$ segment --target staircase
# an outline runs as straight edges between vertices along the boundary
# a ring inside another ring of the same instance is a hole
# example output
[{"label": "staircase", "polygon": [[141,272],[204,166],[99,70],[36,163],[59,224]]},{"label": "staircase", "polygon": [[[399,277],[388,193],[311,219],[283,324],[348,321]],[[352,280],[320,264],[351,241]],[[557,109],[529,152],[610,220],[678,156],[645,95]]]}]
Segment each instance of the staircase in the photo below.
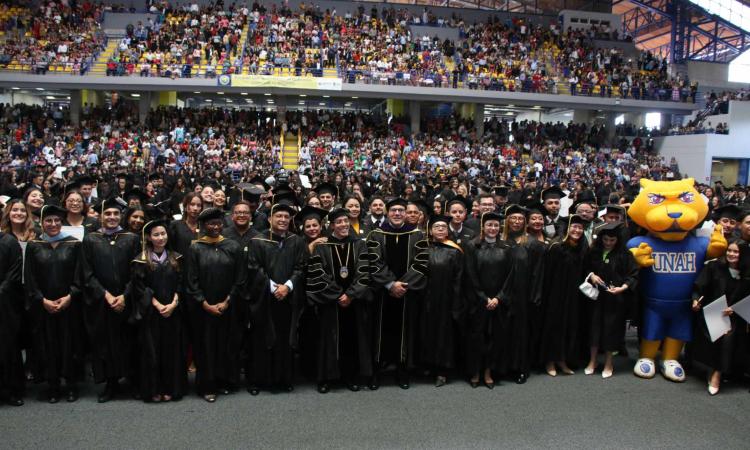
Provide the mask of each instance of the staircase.
[{"label": "staircase", "polygon": [[89,70],[88,74],[96,76],[105,76],[106,74],[107,63],[117,48],[120,42],[120,37],[116,38],[113,36],[109,36],[108,42],[106,47],[99,55],[90,70]]},{"label": "staircase", "polygon": [[296,136],[291,133],[286,133],[283,139],[282,146],[282,152],[281,156],[282,162],[282,167],[287,170],[295,170],[298,168],[299,156],[299,151],[300,135]]}]

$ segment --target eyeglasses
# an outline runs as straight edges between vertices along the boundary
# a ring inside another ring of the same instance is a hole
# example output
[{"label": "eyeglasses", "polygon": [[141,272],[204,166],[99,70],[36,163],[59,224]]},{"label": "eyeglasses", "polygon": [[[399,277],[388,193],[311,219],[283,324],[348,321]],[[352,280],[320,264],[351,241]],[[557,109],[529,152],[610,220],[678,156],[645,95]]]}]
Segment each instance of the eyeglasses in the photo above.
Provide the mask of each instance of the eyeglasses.
[{"label": "eyeglasses", "polygon": [[233,214],[233,215],[238,216],[249,216],[252,214],[249,212],[239,211],[235,211]]}]

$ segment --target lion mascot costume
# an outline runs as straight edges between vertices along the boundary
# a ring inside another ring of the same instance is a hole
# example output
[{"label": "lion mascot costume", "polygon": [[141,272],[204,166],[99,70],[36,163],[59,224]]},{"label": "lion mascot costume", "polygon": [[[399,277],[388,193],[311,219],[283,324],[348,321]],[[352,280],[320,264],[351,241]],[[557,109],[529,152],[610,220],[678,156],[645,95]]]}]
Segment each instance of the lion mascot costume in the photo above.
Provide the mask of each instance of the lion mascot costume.
[{"label": "lion mascot costume", "polygon": [[641,190],[628,210],[628,214],[635,223],[648,231],[648,235],[631,238],[627,245],[641,269],[639,281],[643,303],[642,313],[640,358],[634,368],[634,374],[644,378],[654,378],[656,371],[655,359],[661,346],[662,352],[660,367],[663,376],[670,380],[680,382],[685,380],[685,372],[677,360],[685,343],[692,339],[692,318],[691,303],[693,284],[705,261],[723,255],[728,245],[720,226],[716,226],[710,238],[696,236],[690,232],[702,222],[708,213],[708,206],[695,187],[693,178],[674,181],[656,181],[640,179]]}]

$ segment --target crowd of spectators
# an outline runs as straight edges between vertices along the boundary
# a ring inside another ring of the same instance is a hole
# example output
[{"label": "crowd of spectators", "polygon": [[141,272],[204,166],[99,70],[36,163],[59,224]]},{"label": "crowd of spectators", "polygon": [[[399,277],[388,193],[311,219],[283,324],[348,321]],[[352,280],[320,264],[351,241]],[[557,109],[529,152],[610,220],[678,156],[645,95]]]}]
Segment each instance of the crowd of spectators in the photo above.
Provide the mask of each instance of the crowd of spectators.
[{"label": "crowd of spectators", "polygon": [[128,25],[125,36],[121,39],[116,50],[107,63],[106,75],[117,76],[138,74],[143,77],[153,76],[180,77],[189,78],[200,73],[207,77],[216,76],[218,66],[222,68],[222,73],[235,73],[241,67],[242,59],[237,57],[241,51],[244,37],[242,33],[247,21],[249,11],[247,7],[233,5],[228,7],[218,4],[212,4],[201,6],[188,4],[174,9],[165,3],[157,9],[156,20],[148,18],[146,23],[140,22]]},{"label": "crowd of spectators", "polygon": [[0,48],[0,67],[6,67],[12,64],[19,64],[24,70],[28,70],[36,74],[45,74],[51,70],[68,73],[83,74],[90,68],[98,53],[106,44],[106,37],[100,28],[103,7],[88,0],[80,2],[72,2],[64,0],[51,0],[38,3],[39,7],[22,9],[16,14],[10,15],[0,27],[5,31],[5,40]]},{"label": "crowd of spectators", "polygon": [[[516,18],[505,20],[490,16],[484,22],[466,23],[456,12],[450,17],[439,17],[426,8],[421,15],[404,8],[359,5],[357,9],[343,13],[304,2],[293,8],[284,2],[267,6],[255,2],[250,7],[219,2],[202,6],[187,3],[178,7],[167,1],[155,1],[149,6],[157,18],[129,25],[115,52],[107,62],[106,74],[178,77],[212,77],[222,73],[271,74],[323,76],[325,69],[331,69],[347,82],[428,86],[559,94],[588,95],[669,101],[694,102],[698,86],[683,76],[669,77],[666,60],[649,52],[640,52],[636,58],[626,56],[620,47],[606,45],[607,41],[629,39],[612,29],[563,30],[555,20],[546,25]],[[37,73],[46,73],[50,57],[67,66],[85,68],[79,56],[90,55],[99,43],[80,38],[82,32],[98,25],[96,21],[102,9],[86,2],[80,7],[62,14],[78,33],[78,38],[59,43],[62,37],[51,39],[46,47],[58,45],[51,51],[35,50],[37,56],[24,55],[23,59]],[[413,35],[413,24],[455,28],[461,38],[455,41],[428,35]],[[42,16],[55,21],[62,3],[46,2]],[[12,56],[0,56],[0,62],[21,53],[12,44],[4,51]],[[248,36],[242,34],[243,28],[249,23]]]},{"label": "crowd of spectators", "polygon": [[315,176],[338,173],[347,178],[368,175],[383,192],[398,193],[408,184],[419,190],[421,183],[447,176],[458,177],[471,186],[489,183],[522,186],[530,181],[549,184],[626,184],[642,176],[657,179],[680,176],[672,163],[666,163],[641,139],[606,142],[603,126],[587,124],[542,123],[525,121],[506,122],[494,118],[484,123],[484,134],[479,138],[472,121],[454,115],[426,120],[421,134],[410,133],[406,120],[394,119],[389,122],[380,116],[367,113],[324,111],[289,111],[283,124],[276,122],[276,112],[245,110],[157,108],[149,113],[144,123],[138,123],[137,107],[124,103],[112,108],[83,107],[81,125],[70,124],[65,111],[22,105],[0,107],[0,137],[3,172],[12,173],[47,170],[49,188],[67,172],[91,171],[103,180],[122,170],[144,172],[161,165],[194,181],[213,176],[228,184],[276,174],[281,170],[279,137],[284,131],[302,134],[299,172]]}]

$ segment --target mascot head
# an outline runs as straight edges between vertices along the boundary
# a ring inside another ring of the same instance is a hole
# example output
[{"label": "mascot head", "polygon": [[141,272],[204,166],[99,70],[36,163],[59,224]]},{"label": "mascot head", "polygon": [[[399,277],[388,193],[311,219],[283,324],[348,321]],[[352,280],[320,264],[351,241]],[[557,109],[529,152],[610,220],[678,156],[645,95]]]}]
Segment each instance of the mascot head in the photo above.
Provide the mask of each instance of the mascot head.
[{"label": "mascot head", "polygon": [[641,191],[628,210],[628,214],[635,223],[651,232],[655,236],[666,241],[678,241],[684,239],[688,232],[697,226],[706,216],[708,212],[708,206],[694,186],[694,179],[690,178],[676,181],[655,181],[644,179],[640,179]]}]

